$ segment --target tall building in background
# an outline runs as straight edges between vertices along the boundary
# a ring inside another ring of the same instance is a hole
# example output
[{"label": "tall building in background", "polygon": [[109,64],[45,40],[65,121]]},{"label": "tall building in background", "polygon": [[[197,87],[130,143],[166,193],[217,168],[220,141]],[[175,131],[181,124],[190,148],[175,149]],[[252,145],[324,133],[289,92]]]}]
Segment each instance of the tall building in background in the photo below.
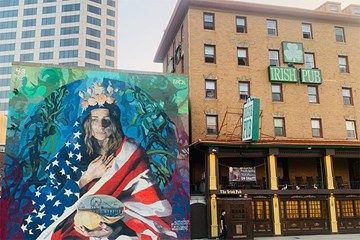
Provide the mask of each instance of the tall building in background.
[{"label": "tall building in background", "polygon": [[75,0],[70,1],[60,0],[0,0],[0,112],[7,114],[8,97],[10,89],[11,67],[13,61],[47,63],[74,66],[96,67],[107,68],[116,68],[117,64],[117,55],[116,51],[117,39],[117,4],[115,0],[91,0],[87,1]]},{"label": "tall building in background", "polygon": [[227,209],[228,238],[251,239],[256,236],[339,233],[360,232],[360,143],[359,138],[360,106],[360,62],[360,5],[351,4],[342,8],[340,3],[330,1],[313,10],[222,0],[179,0],[156,54],[155,61],[163,63],[164,72],[187,74],[189,78],[190,134],[191,138],[190,153],[191,212],[192,238],[218,237],[220,209]]}]

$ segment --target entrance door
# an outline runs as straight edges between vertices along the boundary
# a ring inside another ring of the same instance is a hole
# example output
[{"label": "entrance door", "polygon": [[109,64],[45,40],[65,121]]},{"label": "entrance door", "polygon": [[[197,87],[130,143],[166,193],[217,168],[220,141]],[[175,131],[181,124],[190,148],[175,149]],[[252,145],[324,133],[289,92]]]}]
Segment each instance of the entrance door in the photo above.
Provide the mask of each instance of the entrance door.
[{"label": "entrance door", "polygon": [[240,199],[232,200],[222,199],[218,201],[218,216],[220,216],[221,209],[225,209],[227,214],[225,215],[227,223],[228,231],[228,239],[253,239],[253,226],[251,208],[251,199]]}]

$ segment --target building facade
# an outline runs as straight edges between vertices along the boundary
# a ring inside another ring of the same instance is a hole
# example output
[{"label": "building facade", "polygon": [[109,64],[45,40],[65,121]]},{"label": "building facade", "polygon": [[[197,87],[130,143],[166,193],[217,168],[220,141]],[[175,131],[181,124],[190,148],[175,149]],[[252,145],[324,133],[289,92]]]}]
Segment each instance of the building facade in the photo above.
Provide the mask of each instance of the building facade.
[{"label": "building facade", "polygon": [[117,55],[116,51],[117,39],[117,2],[113,0],[94,0],[86,1],[76,0],[72,1],[50,0],[0,0],[0,102],[0,112],[7,114],[7,110],[11,72],[11,64],[13,61],[47,63],[74,66],[117,68]]},{"label": "building facade", "polygon": [[[360,37],[360,6],[352,4],[341,10],[341,3],[327,2],[315,10],[310,10],[222,0],[179,0],[165,32],[155,57],[155,62],[162,62],[164,71],[189,75],[190,117],[190,162],[192,190],[192,237],[218,237],[220,209],[228,210],[229,235],[234,238],[243,237],[302,234],[360,232],[360,159],[359,122],[360,86],[359,82],[360,68],[357,63],[360,59],[359,41]],[[249,132],[244,123],[250,112],[258,121],[254,137],[246,138]],[[260,103],[258,111],[243,111],[245,103],[251,103],[254,99]]]}]

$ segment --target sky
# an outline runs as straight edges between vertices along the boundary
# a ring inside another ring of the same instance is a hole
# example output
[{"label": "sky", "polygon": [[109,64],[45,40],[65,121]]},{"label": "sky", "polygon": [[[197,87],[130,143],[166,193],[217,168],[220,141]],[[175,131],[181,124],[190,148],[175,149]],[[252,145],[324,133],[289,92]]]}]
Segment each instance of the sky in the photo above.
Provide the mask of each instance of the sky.
[{"label": "sky", "polygon": [[[157,50],[163,35],[176,5],[177,0],[119,0],[118,4],[119,10],[119,26],[118,49],[118,68],[124,70],[129,70],[151,72],[162,72],[162,64],[153,62]],[[314,10],[327,1],[325,0],[240,0],[243,2],[249,2],[292,7],[310,9]],[[350,4],[356,4],[360,5],[360,0],[330,0],[333,2],[340,2],[342,9],[346,7]]]}]

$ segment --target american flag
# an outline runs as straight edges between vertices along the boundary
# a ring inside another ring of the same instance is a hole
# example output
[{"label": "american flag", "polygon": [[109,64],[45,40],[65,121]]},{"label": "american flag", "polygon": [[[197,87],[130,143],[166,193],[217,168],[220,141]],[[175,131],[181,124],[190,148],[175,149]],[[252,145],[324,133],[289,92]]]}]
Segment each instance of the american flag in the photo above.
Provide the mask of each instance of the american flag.
[{"label": "american flag", "polygon": [[70,236],[76,236],[88,239],[75,231],[73,223],[65,225],[60,229],[56,226],[65,221],[72,221],[71,217],[76,210],[82,199],[90,195],[102,194],[112,196],[120,200],[124,205],[124,222],[130,229],[134,230],[140,239],[159,239],[163,237],[169,238],[176,238],[176,233],[171,230],[168,218],[171,214],[172,208],[157,186],[154,177],[148,166],[147,158],[143,150],[134,140],[125,138],[116,153],[116,157],[113,166],[85,193],[81,195],[78,181],[87,168],[87,164],[84,164],[86,156],[80,124],[77,120],[74,125],[74,132],[64,146],[49,163],[46,169],[48,175],[47,184],[37,187],[32,200],[34,210],[24,217],[21,228],[24,233],[25,239],[60,239]]}]

